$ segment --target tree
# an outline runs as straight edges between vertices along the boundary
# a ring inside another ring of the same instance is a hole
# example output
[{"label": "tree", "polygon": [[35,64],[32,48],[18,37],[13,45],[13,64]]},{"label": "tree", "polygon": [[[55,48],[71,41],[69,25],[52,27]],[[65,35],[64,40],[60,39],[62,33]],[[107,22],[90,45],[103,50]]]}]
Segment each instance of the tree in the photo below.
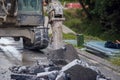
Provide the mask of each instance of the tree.
[{"label": "tree", "polygon": [[92,19],[92,16],[91,15],[86,8],[84,4],[83,0],[79,0],[79,2],[81,5],[86,14],[89,19]]}]

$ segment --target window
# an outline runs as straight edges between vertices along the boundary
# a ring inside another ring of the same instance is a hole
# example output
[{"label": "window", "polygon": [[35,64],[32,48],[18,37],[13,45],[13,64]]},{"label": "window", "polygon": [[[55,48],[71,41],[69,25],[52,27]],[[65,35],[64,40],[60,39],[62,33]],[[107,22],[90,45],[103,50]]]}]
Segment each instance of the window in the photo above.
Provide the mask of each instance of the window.
[{"label": "window", "polygon": [[18,0],[18,10],[21,11],[41,11],[42,7],[42,0]]}]

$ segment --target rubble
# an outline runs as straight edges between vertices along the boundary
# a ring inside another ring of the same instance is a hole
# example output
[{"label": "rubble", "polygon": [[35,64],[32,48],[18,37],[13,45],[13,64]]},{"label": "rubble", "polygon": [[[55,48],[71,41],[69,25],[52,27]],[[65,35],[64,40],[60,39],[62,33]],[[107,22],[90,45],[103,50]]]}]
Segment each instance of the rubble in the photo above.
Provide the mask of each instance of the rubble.
[{"label": "rubble", "polygon": [[64,46],[66,47],[64,48],[63,48],[55,50],[50,50],[48,55],[47,56],[49,60],[53,62],[53,63],[57,65],[60,64],[65,65],[70,62],[71,62],[75,59],[79,59],[78,53],[74,47],[70,44],[68,44]]},{"label": "rubble", "polygon": [[11,79],[18,80],[110,80],[108,79],[107,79],[102,75],[101,74],[98,70],[95,70],[97,69],[93,67],[88,65],[87,63],[81,60],[76,59],[66,65],[65,66],[63,65],[62,67],[54,64],[52,65],[37,65],[39,64],[29,67],[31,66],[14,66],[10,68],[11,73],[12,71],[11,78]]}]

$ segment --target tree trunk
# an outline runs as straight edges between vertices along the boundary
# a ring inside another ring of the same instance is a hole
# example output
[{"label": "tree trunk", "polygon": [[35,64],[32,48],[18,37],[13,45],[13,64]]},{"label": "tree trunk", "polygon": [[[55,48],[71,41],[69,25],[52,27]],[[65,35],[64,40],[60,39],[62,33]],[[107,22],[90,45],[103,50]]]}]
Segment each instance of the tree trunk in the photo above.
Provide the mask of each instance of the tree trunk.
[{"label": "tree trunk", "polygon": [[79,2],[81,5],[83,9],[87,15],[88,19],[92,19],[92,17],[90,13],[89,13],[85,7],[85,6],[82,1],[83,0],[79,0]]}]

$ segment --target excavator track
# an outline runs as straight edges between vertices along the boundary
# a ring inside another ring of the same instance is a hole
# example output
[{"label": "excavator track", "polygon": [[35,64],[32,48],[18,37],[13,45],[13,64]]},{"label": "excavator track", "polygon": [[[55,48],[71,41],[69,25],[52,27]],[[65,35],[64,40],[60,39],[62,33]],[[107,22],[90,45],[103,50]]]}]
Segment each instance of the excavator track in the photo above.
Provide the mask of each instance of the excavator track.
[{"label": "excavator track", "polygon": [[38,28],[34,29],[34,31],[35,35],[34,33],[35,37],[34,35],[34,41],[35,42],[31,43],[31,40],[27,38],[23,38],[23,44],[25,49],[32,49],[30,50],[35,49],[33,50],[37,49],[35,50],[43,49],[47,48],[47,47],[49,44],[48,29],[49,28]]}]

